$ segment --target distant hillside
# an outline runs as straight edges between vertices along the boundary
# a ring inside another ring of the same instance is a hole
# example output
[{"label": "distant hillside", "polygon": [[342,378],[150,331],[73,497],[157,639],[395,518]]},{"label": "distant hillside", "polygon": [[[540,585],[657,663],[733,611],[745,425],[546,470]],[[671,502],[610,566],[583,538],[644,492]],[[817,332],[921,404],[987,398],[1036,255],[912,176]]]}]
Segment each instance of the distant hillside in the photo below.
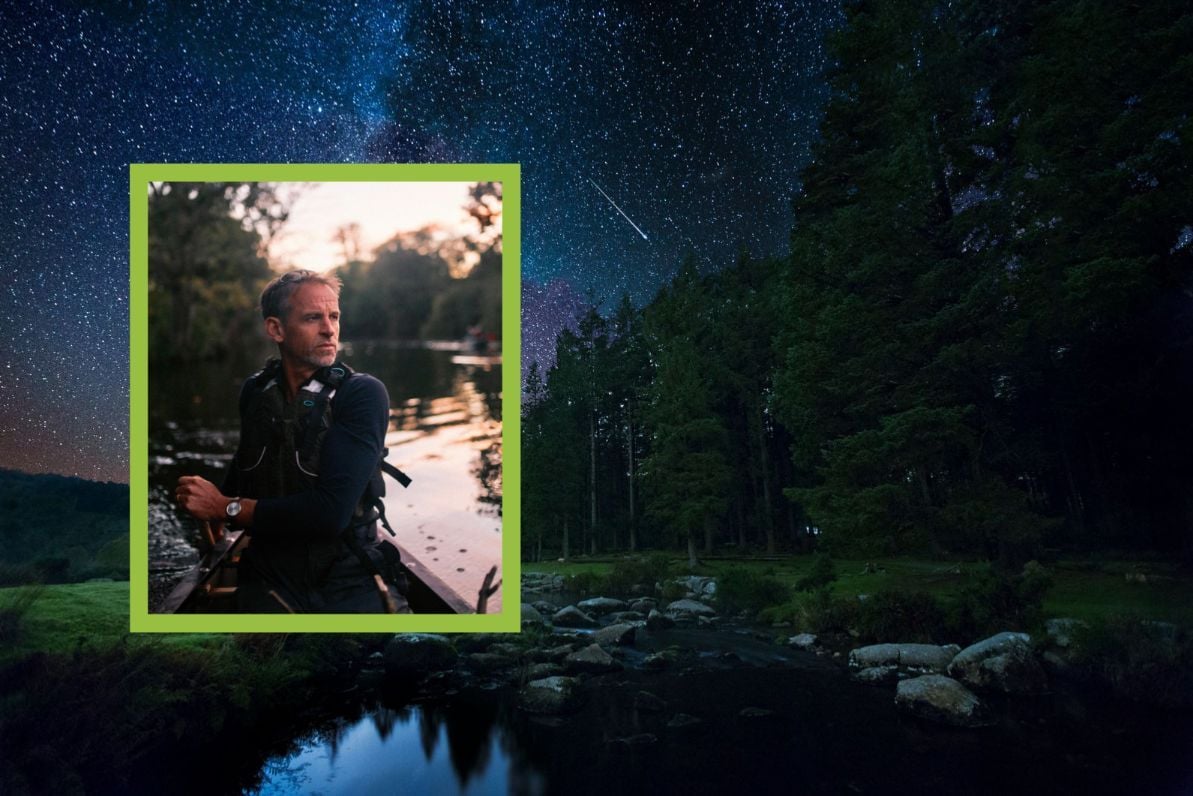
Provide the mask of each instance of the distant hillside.
[{"label": "distant hillside", "polygon": [[91,481],[72,477],[44,474],[34,475],[0,468],[0,584],[38,580],[49,582],[66,582],[98,577],[126,578],[128,570],[129,487],[124,484]]}]

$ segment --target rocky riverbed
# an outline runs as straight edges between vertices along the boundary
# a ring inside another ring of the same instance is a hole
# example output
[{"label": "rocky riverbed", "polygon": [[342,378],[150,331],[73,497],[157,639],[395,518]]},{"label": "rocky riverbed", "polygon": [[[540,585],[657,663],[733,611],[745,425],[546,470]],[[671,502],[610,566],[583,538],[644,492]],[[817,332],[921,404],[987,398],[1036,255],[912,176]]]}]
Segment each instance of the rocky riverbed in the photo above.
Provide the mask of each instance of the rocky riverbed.
[{"label": "rocky riverbed", "polygon": [[1193,738],[1193,721],[1185,714],[1156,715],[1064,677],[1068,623],[1051,623],[1047,640],[1002,632],[967,647],[899,643],[852,647],[847,638],[819,639],[720,615],[714,604],[715,582],[692,578],[688,596],[667,602],[647,597],[564,599],[558,577],[530,576],[523,599],[523,632],[518,635],[396,635],[360,669],[358,686],[381,693],[383,701],[413,703],[430,712],[465,703],[487,705],[488,733],[499,735],[520,783],[511,790],[589,792],[653,789],[705,792],[718,787],[813,792],[886,792],[913,788],[919,792],[1004,792],[1009,789],[1099,792],[1177,792],[1193,783],[1186,753]]}]

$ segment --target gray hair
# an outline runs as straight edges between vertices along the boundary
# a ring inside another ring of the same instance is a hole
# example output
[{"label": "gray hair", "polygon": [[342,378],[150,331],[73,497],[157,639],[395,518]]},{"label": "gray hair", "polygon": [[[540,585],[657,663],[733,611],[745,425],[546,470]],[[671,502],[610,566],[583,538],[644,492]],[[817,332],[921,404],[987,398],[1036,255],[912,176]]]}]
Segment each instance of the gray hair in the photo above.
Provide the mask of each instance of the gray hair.
[{"label": "gray hair", "polygon": [[263,318],[276,317],[284,321],[290,308],[290,301],[293,295],[301,285],[309,283],[320,284],[332,289],[338,298],[341,288],[341,282],[337,277],[303,269],[299,269],[282,274],[271,281],[264,289],[259,300]]}]

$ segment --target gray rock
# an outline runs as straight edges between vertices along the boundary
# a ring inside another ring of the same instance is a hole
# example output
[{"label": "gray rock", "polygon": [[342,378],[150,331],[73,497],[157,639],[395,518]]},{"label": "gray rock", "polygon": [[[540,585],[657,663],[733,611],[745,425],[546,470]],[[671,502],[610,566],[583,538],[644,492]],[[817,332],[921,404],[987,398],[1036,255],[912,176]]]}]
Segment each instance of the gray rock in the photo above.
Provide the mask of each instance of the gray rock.
[{"label": "gray rock", "polygon": [[562,662],[566,656],[575,651],[575,645],[569,644],[562,644],[553,647],[535,650],[532,654],[534,660],[542,662]]},{"label": "gray rock", "polygon": [[643,669],[650,671],[658,671],[669,667],[675,662],[677,655],[673,651],[665,650],[647,655],[641,664]]},{"label": "gray rock", "polygon": [[600,616],[617,611],[623,610],[627,608],[627,604],[623,601],[605,597],[595,597],[577,603],[577,608],[591,616]]},{"label": "gray rock", "polygon": [[698,618],[716,616],[716,611],[704,603],[688,599],[675,600],[667,605],[664,611],[665,615],[677,621],[693,621]]},{"label": "gray rock", "polygon": [[946,676],[935,674],[929,674],[901,681],[897,686],[895,703],[898,708],[930,720],[962,727],[986,726],[992,723],[987,710],[978,698],[960,683]]},{"label": "gray rock", "polygon": [[533,607],[544,617],[548,617],[554,614],[558,610],[557,606],[542,600],[532,603]]},{"label": "gray rock", "polygon": [[636,611],[629,610],[625,611],[621,611],[610,614],[605,619],[615,624],[623,623],[642,622],[646,619],[645,615]]},{"label": "gray rock", "polygon": [[1067,648],[1071,646],[1073,636],[1077,630],[1088,628],[1088,623],[1082,620],[1071,618],[1052,618],[1045,621],[1045,629],[1051,643],[1060,648]]},{"label": "gray rock", "polygon": [[523,603],[521,607],[521,623],[524,625],[545,624],[546,620],[540,612],[530,604]]},{"label": "gray rock", "polygon": [[640,598],[630,603],[629,610],[637,612],[646,615],[652,610],[657,607],[657,601],[651,598]]},{"label": "gray rock", "polygon": [[888,685],[899,681],[899,670],[897,666],[891,665],[884,665],[860,669],[851,673],[851,678],[856,681],[868,685]]},{"label": "gray rock", "polygon": [[672,627],[675,623],[673,619],[660,612],[656,609],[652,609],[646,619],[646,626],[648,630],[656,631]]},{"label": "gray rock", "polygon": [[523,709],[532,713],[555,714],[570,712],[579,706],[578,689],[578,681],[573,677],[554,676],[529,682],[520,692],[520,703]]},{"label": "gray rock", "polygon": [[1048,686],[1046,674],[1032,651],[1030,636],[1023,633],[1003,632],[974,644],[957,654],[948,668],[949,675],[962,681],[973,688],[999,691],[1010,694],[1037,694],[1045,692]]},{"label": "gray rock", "polygon": [[525,671],[526,680],[530,681],[542,679],[555,676],[563,675],[566,671],[562,665],[555,663],[546,662],[531,664]]},{"label": "gray rock", "polygon": [[801,651],[810,651],[816,647],[817,643],[817,635],[809,633],[802,633],[789,638],[787,642],[788,646]]},{"label": "gray rock", "polygon": [[602,647],[617,646],[629,646],[634,644],[637,626],[632,624],[625,623],[611,625],[599,630],[594,634],[596,643]]},{"label": "gray rock", "polygon": [[943,673],[960,649],[957,645],[908,644],[879,644],[858,648],[851,651],[849,657],[849,667],[856,669],[863,669],[884,666],[896,666],[913,672],[930,673]]},{"label": "gray rock", "polygon": [[598,623],[591,617],[574,606],[568,606],[554,613],[551,619],[553,624],[560,627],[581,628],[595,628]]},{"label": "gray rock", "polygon": [[574,672],[601,673],[619,670],[623,668],[621,663],[616,660],[601,648],[597,643],[587,647],[566,657],[564,663],[568,670]]},{"label": "gray rock", "polygon": [[430,634],[397,634],[387,644],[384,651],[384,664],[386,672],[391,675],[404,676],[421,676],[434,672],[453,668],[457,659],[457,653],[450,640],[446,636]]}]

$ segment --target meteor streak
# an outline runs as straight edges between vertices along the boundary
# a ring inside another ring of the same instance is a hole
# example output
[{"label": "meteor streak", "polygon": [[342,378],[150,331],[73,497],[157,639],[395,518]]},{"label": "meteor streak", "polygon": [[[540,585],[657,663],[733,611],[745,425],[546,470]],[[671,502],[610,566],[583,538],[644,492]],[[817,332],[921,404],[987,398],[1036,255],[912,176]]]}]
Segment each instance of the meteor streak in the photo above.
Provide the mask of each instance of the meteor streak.
[{"label": "meteor streak", "polygon": [[646,233],[642,231],[614,201],[605,191],[590,178],[588,179],[596,188],[643,238],[644,240],[648,240]]}]

